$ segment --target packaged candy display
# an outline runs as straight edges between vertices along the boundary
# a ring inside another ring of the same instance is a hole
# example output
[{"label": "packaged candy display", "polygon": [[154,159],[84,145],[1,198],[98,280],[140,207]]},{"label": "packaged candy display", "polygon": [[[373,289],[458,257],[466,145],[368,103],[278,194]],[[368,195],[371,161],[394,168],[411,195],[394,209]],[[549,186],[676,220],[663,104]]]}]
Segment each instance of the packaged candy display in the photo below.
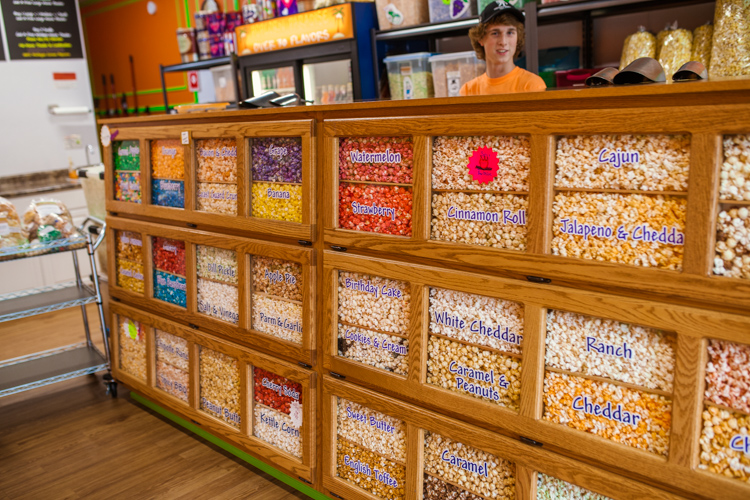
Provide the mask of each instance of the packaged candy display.
[{"label": "packaged candy display", "polygon": [[725,76],[733,76],[750,75],[750,3],[744,0],[716,0],[714,20],[715,25],[712,44],[711,65],[709,72],[709,79]]},{"label": "packaged candy display", "polygon": [[473,79],[482,75],[485,71],[486,65],[484,61],[477,58],[475,51],[468,51],[457,53],[443,54],[430,57],[429,61],[432,69],[435,97],[456,97],[460,95],[460,90],[463,85]]},{"label": "packaged candy display", "polygon": [[112,143],[113,161],[115,172],[115,200],[141,204],[140,167],[140,142],[136,140],[129,141],[115,141]]},{"label": "packaged candy display", "polygon": [[17,247],[28,243],[27,237],[17,212],[13,204],[5,198],[0,197],[0,249]]},{"label": "packaged candy display", "polygon": [[506,407],[518,411],[520,402],[520,392],[521,360],[512,356],[430,335],[428,344],[427,383],[455,392]]},{"label": "packaged candy display", "polygon": [[146,349],[146,334],[145,329],[141,323],[125,317],[118,316],[119,346],[119,368],[124,372],[144,382],[146,381],[147,370]]},{"label": "packaged candy display", "polygon": [[186,272],[185,245],[184,241],[174,240],[158,237],[152,237],[154,276],[153,289],[154,297],[160,300],[186,308],[187,299],[186,295],[187,285],[185,276]]},{"label": "packaged candy display", "polygon": [[184,189],[185,163],[184,148],[179,140],[175,139],[166,139],[151,141],[151,150],[152,204],[160,206],[179,208],[184,208]]},{"label": "packaged candy display", "polygon": [[338,324],[338,355],[365,364],[401,375],[406,375],[408,370],[408,352],[409,340],[398,336],[379,333],[371,330]]},{"label": "packaged candy display", "polygon": [[[528,137],[489,137],[436,137],[433,144],[432,207],[431,239],[437,240],[518,250],[526,250],[526,223],[528,182],[530,153]],[[486,195],[475,191],[487,191]]]},{"label": "packaged candy display", "polygon": [[721,171],[720,204],[717,219],[717,230],[713,271],[715,275],[746,279],[750,278],[750,206],[732,205],[731,201],[750,201],[750,135],[724,136],[724,160]]},{"label": "packaged candy display", "polygon": [[537,478],[537,493],[536,500],[613,500],[608,497],[601,495],[559,479],[547,475],[542,473],[538,473]]},{"label": "packaged candy display", "polygon": [[405,495],[406,427],[404,422],[378,412],[359,404],[339,398],[337,408],[337,476],[385,500],[404,499]]},{"label": "packaged candy display", "polygon": [[269,183],[265,182],[253,182],[252,191],[251,216],[259,218],[301,223],[302,221],[302,185]]},{"label": "packaged candy display", "polygon": [[70,237],[79,235],[68,210],[62,202],[52,199],[34,199],[24,214],[23,222],[25,231],[32,246]]},{"label": "packaged candy display", "polygon": [[589,376],[605,377],[613,380],[668,392],[673,390],[675,358],[675,336],[658,330],[616,321],[549,309],[547,317],[546,352],[545,362],[547,367],[578,373]]},{"label": "packaged candy display", "polygon": [[298,383],[259,368],[255,367],[253,371],[254,389],[254,435],[267,442],[299,458],[302,456],[302,444],[301,431],[303,420],[302,386]]},{"label": "packaged candy display", "polygon": [[544,419],[582,431],[594,434],[606,439],[663,456],[668,454],[672,404],[671,399],[664,396],[643,391],[548,370],[544,382]]},{"label": "packaged candy display", "polygon": [[565,136],[557,139],[555,187],[560,188],[613,189],[652,191],[687,191],[690,157],[690,137],[686,135],[595,135],[591,136]]},{"label": "packaged candy display", "polygon": [[412,210],[413,196],[411,187],[383,185],[355,184],[343,182],[339,184],[339,228],[344,229],[373,232],[393,235],[412,236]]},{"label": "packaged candy display", "polygon": [[430,323],[429,328],[430,334],[449,338],[462,343],[486,346],[499,351],[520,355],[522,346],[524,331],[524,309],[523,304],[506,300],[461,292],[431,287],[429,302]]},{"label": "packaged candy display", "polygon": [[253,293],[260,293],[294,301],[302,302],[303,297],[303,289],[302,268],[301,264],[262,256],[252,256]]},{"label": "packaged candy display", "polygon": [[239,367],[237,359],[222,353],[201,346],[199,360],[200,382],[200,409],[238,429],[241,421],[240,408],[240,384]]},{"label": "packaged candy display", "polygon": [[143,241],[140,233],[125,231],[115,231],[115,238],[117,243],[116,254],[117,278],[117,286],[140,294],[144,293]]},{"label": "packaged candy display", "polygon": [[687,202],[685,197],[632,194],[608,194],[567,192],[556,194],[553,205],[554,219],[552,249],[553,255],[611,262],[647,267],[654,267],[671,270],[682,270],[682,265]]},{"label": "packaged candy display", "polygon": [[379,28],[383,30],[407,27],[408,26],[424,24],[429,22],[429,9],[427,0],[376,0],[376,4]]},{"label": "packaged candy display", "polygon": [[411,137],[344,137],[339,140],[339,178],[343,181],[365,181],[400,184],[411,184],[413,180],[413,142]]},{"label": "packaged candy display", "polygon": [[708,71],[710,68],[710,62],[713,34],[713,26],[710,22],[696,28],[693,32],[693,42],[690,60],[699,62],[703,64]]},{"label": "packaged candy display", "polygon": [[391,100],[430,98],[434,96],[433,76],[429,64],[429,58],[433,54],[426,52],[387,57],[383,61],[388,69],[388,78],[391,96]]},{"label": "packaged candy display", "polygon": [[224,249],[198,245],[197,250],[197,309],[199,313],[208,315],[233,324],[239,324],[239,303],[237,283],[238,277],[236,252]]},{"label": "packaged candy display", "polygon": [[230,215],[237,215],[237,148],[235,139],[204,139],[195,141],[197,161],[197,210]]},{"label": "packaged candy display", "polygon": [[646,30],[645,26],[639,26],[638,31],[628,36],[624,41],[622,54],[619,69],[621,71],[631,63],[637,59],[644,57],[656,58],[656,39],[654,35]]},{"label": "packaged candy display", "polygon": [[297,303],[262,295],[254,294],[252,302],[252,329],[276,337],[298,344],[302,344],[303,330],[303,310],[302,305]]},{"label": "packaged candy display", "polygon": [[449,21],[477,15],[477,7],[476,0],[451,0],[447,2],[443,0],[428,0],[430,19],[430,23],[436,23]]},{"label": "packaged candy display", "polygon": [[302,184],[302,138],[274,137],[252,139],[252,176],[253,182],[263,181],[268,182]]},{"label": "packaged candy display", "polygon": [[[425,495],[425,499],[441,500],[447,498],[464,498],[473,500],[473,496],[458,496],[465,491],[486,498],[511,500],[516,498],[516,477],[515,464],[479,449],[450,439],[434,432],[425,432],[424,454],[425,494],[428,489],[439,494]],[[440,489],[440,483],[454,486]],[[428,481],[430,477],[440,481]],[[447,496],[453,492],[456,496]]]},{"label": "packaged candy display", "polygon": [[657,37],[659,44],[657,47],[658,59],[664,70],[667,82],[671,81],[673,75],[681,66],[690,61],[692,50],[693,36],[691,31],[683,29],[670,29],[659,33]]}]

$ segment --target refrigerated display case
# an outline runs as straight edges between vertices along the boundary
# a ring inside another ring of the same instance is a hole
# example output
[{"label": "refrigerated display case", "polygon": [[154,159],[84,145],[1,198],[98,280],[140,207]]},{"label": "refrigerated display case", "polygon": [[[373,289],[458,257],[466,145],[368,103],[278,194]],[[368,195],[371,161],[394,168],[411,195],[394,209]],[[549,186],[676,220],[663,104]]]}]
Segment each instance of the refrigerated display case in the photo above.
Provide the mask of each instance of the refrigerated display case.
[{"label": "refrigerated display case", "polygon": [[[311,19],[300,17],[298,22],[292,23],[295,17],[314,14],[309,12],[256,23],[238,28],[239,67],[245,96],[257,96],[271,89],[281,95],[295,93],[316,104],[348,103],[356,100],[373,99],[377,97],[376,79],[372,73],[373,57],[371,30],[377,27],[374,3],[353,3],[315,11],[315,17]],[[336,22],[329,20],[324,15],[329,9]],[[318,33],[315,37],[297,33],[307,31]],[[326,22],[333,23],[328,28]],[[293,30],[286,25],[294,26]]]}]

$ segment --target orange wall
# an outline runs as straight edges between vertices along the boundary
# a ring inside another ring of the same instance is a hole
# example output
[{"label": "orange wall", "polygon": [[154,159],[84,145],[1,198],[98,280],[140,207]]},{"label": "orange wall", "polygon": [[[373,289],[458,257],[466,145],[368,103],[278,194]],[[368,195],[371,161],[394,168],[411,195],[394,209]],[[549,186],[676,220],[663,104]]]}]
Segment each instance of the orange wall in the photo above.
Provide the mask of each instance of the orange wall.
[{"label": "orange wall", "polygon": [[[94,96],[100,98],[98,110],[103,110],[106,104],[101,74],[106,74],[108,89],[111,94],[109,75],[113,73],[117,94],[127,93],[129,107],[133,109],[134,101],[132,95],[133,88],[128,56],[133,55],[136,78],[139,108],[150,107],[154,111],[163,112],[159,64],[169,65],[181,63],[176,40],[176,30],[181,27],[194,26],[193,15],[199,8],[199,0],[153,0],[157,7],[155,15],[149,15],[147,11],[148,0],[80,0],[80,9]],[[195,102],[194,94],[187,91],[186,76],[183,72],[166,74],[166,85],[170,89],[169,96],[170,105]],[[235,0],[219,0],[219,4],[235,11]]]}]

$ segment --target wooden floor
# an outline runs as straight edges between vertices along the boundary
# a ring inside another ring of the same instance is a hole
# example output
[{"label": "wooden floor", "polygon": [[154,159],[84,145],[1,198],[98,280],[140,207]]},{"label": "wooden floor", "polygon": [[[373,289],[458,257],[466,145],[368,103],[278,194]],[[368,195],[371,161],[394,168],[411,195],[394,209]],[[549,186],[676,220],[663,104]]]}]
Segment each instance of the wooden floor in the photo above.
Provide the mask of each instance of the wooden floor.
[{"label": "wooden floor", "polygon": [[[80,378],[0,399],[0,499],[219,499],[288,500],[309,498],[277,480],[177,426],[166,419],[132,401],[122,384],[117,400],[105,395],[105,388],[99,375]],[[80,308],[0,324],[0,360],[83,340]],[[97,318],[92,308],[90,318]],[[92,333],[101,336],[97,327]]]}]

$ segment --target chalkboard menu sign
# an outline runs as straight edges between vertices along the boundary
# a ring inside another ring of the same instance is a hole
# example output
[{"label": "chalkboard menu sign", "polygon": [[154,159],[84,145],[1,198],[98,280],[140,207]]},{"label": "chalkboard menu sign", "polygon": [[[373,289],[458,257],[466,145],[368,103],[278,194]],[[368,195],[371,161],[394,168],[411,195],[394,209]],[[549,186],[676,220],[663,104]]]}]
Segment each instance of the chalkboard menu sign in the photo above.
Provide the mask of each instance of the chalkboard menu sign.
[{"label": "chalkboard menu sign", "polygon": [[2,6],[4,27],[7,35],[10,60],[83,58],[82,44],[77,15],[77,8],[75,0],[0,0]]}]

